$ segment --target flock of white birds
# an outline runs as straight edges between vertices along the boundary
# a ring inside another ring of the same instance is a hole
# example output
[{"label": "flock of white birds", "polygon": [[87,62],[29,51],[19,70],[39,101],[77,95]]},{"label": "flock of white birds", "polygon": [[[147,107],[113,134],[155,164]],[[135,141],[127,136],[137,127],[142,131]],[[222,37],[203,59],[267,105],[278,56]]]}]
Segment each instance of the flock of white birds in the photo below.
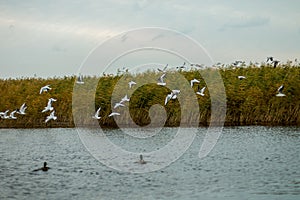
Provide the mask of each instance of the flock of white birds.
[{"label": "flock of white birds", "polygon": [[[25,112],[27,108],[26,104],[24,102],[19,109],[16,109],[13,111],[8,115],[9,110],[7,110],[4,112],[0,112],[0,117],[3,119],[16,119],[18,118],[14,115],[17,114],[23,115],[27,114]],[[56,120],[57,118],[55,115],[55,111],[53,107],[52,106],[52,102],[54,102],[57,100],[53,98],[50,98],[48,101],[47,106],[41,111],[42,113],[50,111],[53,111],[49,114],[50,115],[46,117],[45,122],[46,123],[51,120]],[[41,87],[39,94],[44,94],[42,93],[47,92],[53,88],[50,88],[50,85],[46,85],[46,86]]]},{"label": "flock of white birds", "polygon": [[[16,109],[9,113],[9,109],[4,112],[0,112],[0,117],[3,119],[17,119],[16,114],[25,115],[25,110],[28,108],[24,102],[19,109]],[[45,118],[45,124],[51,120],[56,120],[58,116],[55,116],[55,111],[53,106],[52,108],[52,103],[58,101],[51,97],[48,101],[47,106],[41,111],[42,113],[49,112],[51,113]],[[158,71],[163,73],[158,79],[157,85],[162,86],[166,86],[166,82],[164,80],[166,76],[168,64],[162,69],[158,68]],[[204,92],[206,88],[205,86],[201,88],[199,87],[200,80],[194,78],[194,79],[190,80],[190,86],[193,87],[196,83],[198,88],[196,94],[201,96],[205,96]],[[171,100],[177,99],[178,95],[180,94],[180,90],[174,89],[165,97],[165,106]],[[120,107],[125,107],[125,102],[129,102],[131,100],[125,95],[119,102],[115,103],[113,109],[116,109]],[[267,64],[273,64],[274,68],[278,65],[279,61],[274,59],[273,57],[267,57]],[[40,88],[39,94],[42,94],[51,90],[50,85],[47,85]],[[278,94],[275,95],[278,97],[287,96],[283,93],[284,85],[281,85],[278,89]],[[101,119],[100,113],[101,107],[99,107],[96,112],[92,118],[97,119]],[[84,84],[83,77],[82,75],[79,75],[76,82],[78,84]],[[120,116],[120,112],[113,111],[107,116],[109,117],[116,116]],[[128,84],[130,90],[137,83],[131,80]],[[182,66],[177,67],[178,71],[179,70],[185,69],[185,61]],[[246,79],[245,75],[236,77],[240,80]],[[238,66],[243,62],[237,61],[232,65]],[[196,66],[201,67],[202,65],[195,64],[191,64],[191,66]]]}]

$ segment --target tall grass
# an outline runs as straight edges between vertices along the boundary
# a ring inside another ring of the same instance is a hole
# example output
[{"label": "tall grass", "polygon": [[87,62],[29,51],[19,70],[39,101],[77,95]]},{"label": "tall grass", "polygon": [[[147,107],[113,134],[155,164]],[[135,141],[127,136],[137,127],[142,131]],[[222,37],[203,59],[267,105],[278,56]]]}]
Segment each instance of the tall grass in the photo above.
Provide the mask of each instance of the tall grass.
[{"label": "tall grass", "polygon": [[[218,70],[222,77],[226,93],[226,100],[227,108],[225,125],[231,126],[236,125],[300,125],[300,66],[294,67],[288,64],[284,64],[276,68],[264,65],[259,68],[252,66],[241,68],[227,67],[229,68],[193,70],[180,73],[188,80],[195,78],[199,79],[201,87],[205,86],[205,82],[200,75],[204,73],[209,73],[210,70]],[[73,115],[72,111],[72,94],[76,79],[75,77],[64,77],[62,78],[39,79],[35,78],[13,79],[0,80],[0,111],[10,110],[11,111],[18,108],[25,102],[27,106],[26,115],[16,115],[19,119],[0,119],[0,128],[23,128],[46,127],[74,127]],[[181,116],[182,112],[178,101],[172,101],[164,106],[164,100],[166,95],[171,90],[154,84],[147,84],[135,90],[132,94],[130,103],[125,105],[129,107],[130,115],[135,123],[142,126],[146,125],[150,123],[149,111],[152,105],[158,104],[165,107],[167,119],[164,126],[178,126],[180,123],[188,125],[192,116]],[[101,106],[101,118],[98,123],[103,127],[117,127],[114,119],[108,117],[112,109],[111,97],[114,91],[118,91],[117,83],[124,77],[120,76],[105,76],[101,77],[85,77],[85,83],[82,87],[88,87],[88,84],[98,80],[99,79],[96,92],[83,90],[87,96],[91,96],[95,95],[95,109]],[[198,101],[200,113],[199,122],[199,126],[207,126],[211,121],[211,101],[208,90],[205,97],[198,97]],[[57,120],[46,123],[44,121],[49,112],[45,113],[41,113],[47,102],[50,97],[58,100],[52,104],[56,112]],[[126,75],[125,81],[133,78],[137,82],[151,76],[159,77],[160,73],[148,71],[147,72],[135,75]],[[80,116],[80,125],[88,125],[91,119],[92,113],[90,115]],[[285,85],[284,92],[286,97],[276,97],[278,87],[283,84]],[[49,84],[53,88],[47,93],[39,94],[40,87]],[[167,80],[171,82],[176,82],[175,72],[169,71],[167,74]],[[73,110],[75,112],[79,112],[87,108],[83,101],[81,106]],[[188,99],[182,103],[186,104],[188,109],[194,109],[189,104],[189,97],[185,97]],[[120,121],[125,124],[128,117],[120,115]],[[246,79],[240,80],[236,77],[240,75],[246,76]],[[210,90],[218,90],[218,88],[207,88]],[[194,90],[196,93],[196,86]]]}]

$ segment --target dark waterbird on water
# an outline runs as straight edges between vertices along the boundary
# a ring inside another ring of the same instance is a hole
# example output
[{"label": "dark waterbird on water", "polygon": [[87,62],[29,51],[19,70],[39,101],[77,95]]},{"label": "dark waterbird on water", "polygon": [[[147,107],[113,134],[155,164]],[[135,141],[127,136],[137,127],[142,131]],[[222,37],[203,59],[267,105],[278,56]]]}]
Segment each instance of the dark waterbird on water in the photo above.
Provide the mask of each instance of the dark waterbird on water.
[{"label": "dark waterbird on water", "polygon": [[143,156],[141,153],[139,163],[142,164],[146,164],[148,162],[144,161]]},{"label": "dark waterbird on water", "polygon": [[51,168],[49,167],[47,167],[47,162],[44,162],[44,166],[41,168],[40,168],[33,170],[34,172],[37,171],[49,171],[47,170]]}]

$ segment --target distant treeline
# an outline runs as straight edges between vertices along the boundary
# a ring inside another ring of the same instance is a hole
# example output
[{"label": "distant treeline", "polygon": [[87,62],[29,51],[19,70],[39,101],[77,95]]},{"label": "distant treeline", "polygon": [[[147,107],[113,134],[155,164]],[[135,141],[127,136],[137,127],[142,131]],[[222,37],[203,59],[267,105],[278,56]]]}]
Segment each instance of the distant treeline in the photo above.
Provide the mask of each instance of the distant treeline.
[{"label": "distant treeline", "polygon": [[[15,114],[17,119],[0,119],[0,128],[38,128],[61,127],[75,127],[73,116],[74,112],[77,116],[86,108],[85,102],[80,103],[78,107],[72,109],[72,100],[74,85],[79,91],[82,86],[82,95],[87,97],[92,96],[96,102],[91,112],[90,110],[88,115],[84,114],[78,118],[76,125],[83,126],[89,126],[93,115],[95,110],[101,107],[100,115],[101,117],[98,122],[101,127],[106,127],[117,128],[114,118],[108,116],[112,111],[114,106],[111,102],[111,98],[114,91],[118,90],[116,85],[120,79],[140,81],[138,80],[145,80],[147,76],[161,77],[162,72],[147,71],[139,74],[127,74],[112,76],[90,77],[84,76],[84,84],[80,85],[76,83],[76,77],[51,78],[47,79],[37,78],[8,79],[0,80],[0,113],[10,109],[8,113],[18,108],[25,102],[27,106],[26,115],[21,115]],[[200,74],[209,73],[217,70],[221,75],[225,87],[226,97],[226,115],[225,126],[248,125],[279,125],[286,126],[291,125],[300,126],[300,67],[287,64],[283,64],[276,68],[270,65],[238,67],[193,69],[189,71],[167,71],[165,79],[168,87],[168,82],[176,82],[175,74],[180,73],[189,81],[195,78],[200,80],[199,86],[202,88],[207,85]],[[166,87],[160,86],[156,84],[148,84],[138,88],[134,88],[131,97],[130,102],[124,103],[126,107],[129,107],[130,115],[133,120],[137,125],[143,126],[150,123],[149,110],[153,104],[159,104],[165,107],[166,113],[166,118],[165,126],[179,126],[181,119],[185,120],[184,124],[189,124],[189,120],[191,116],[181,116],[181,111],[179,102],[175,100],[170,101],[167,105],[164,105],[166,96],[171,90]],[[207,126],[215,119],[211,119],[211,101],[209,93],[213,89],[218,90],[218,88],[208,88],[205,92],[205,96],[197,96],[200,112],[198,126]],[[48,116],[49,112],[43,113],[41,112],[51,97],[58,100],[52,103],[57,119],[45,123],[46,116]],[[45,85],[50,85],[52,90],[39,95],[40,88]],[[281,97],[276,97],[277,90],[282,85],[284,85],[283,93],[287,96]],[[96,82],[97,82],[96,92],[91,90],[85,90],[89,85]],[[120,115],[121,122],[125,125],[128,117]],[[242,80],[238,79],[238,75],[247,77]],[[197,84],[192,89],[197,92]],[[189,100],[184,103],[188,104]]]}]

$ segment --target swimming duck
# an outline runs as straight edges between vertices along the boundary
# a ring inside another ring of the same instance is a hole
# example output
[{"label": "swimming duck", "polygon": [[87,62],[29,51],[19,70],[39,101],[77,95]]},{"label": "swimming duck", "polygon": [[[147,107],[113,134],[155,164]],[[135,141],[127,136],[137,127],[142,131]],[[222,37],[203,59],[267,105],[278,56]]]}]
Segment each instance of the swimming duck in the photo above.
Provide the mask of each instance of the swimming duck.
[{"label": "swimming duck", "polygon": [[49,171],[47,170],[51,168],[49,167],[47,167],[47,162],[44,162],[44,166],[41,168],[33,170],[34,171],[41,171],[39,170],[45,171]]},{"label": "swimming duck", "polygon": [[140,158],[139,163],[142,164],[146,164],[148,162],[144,161],[143,156],[144,155],[140,155]]}]

